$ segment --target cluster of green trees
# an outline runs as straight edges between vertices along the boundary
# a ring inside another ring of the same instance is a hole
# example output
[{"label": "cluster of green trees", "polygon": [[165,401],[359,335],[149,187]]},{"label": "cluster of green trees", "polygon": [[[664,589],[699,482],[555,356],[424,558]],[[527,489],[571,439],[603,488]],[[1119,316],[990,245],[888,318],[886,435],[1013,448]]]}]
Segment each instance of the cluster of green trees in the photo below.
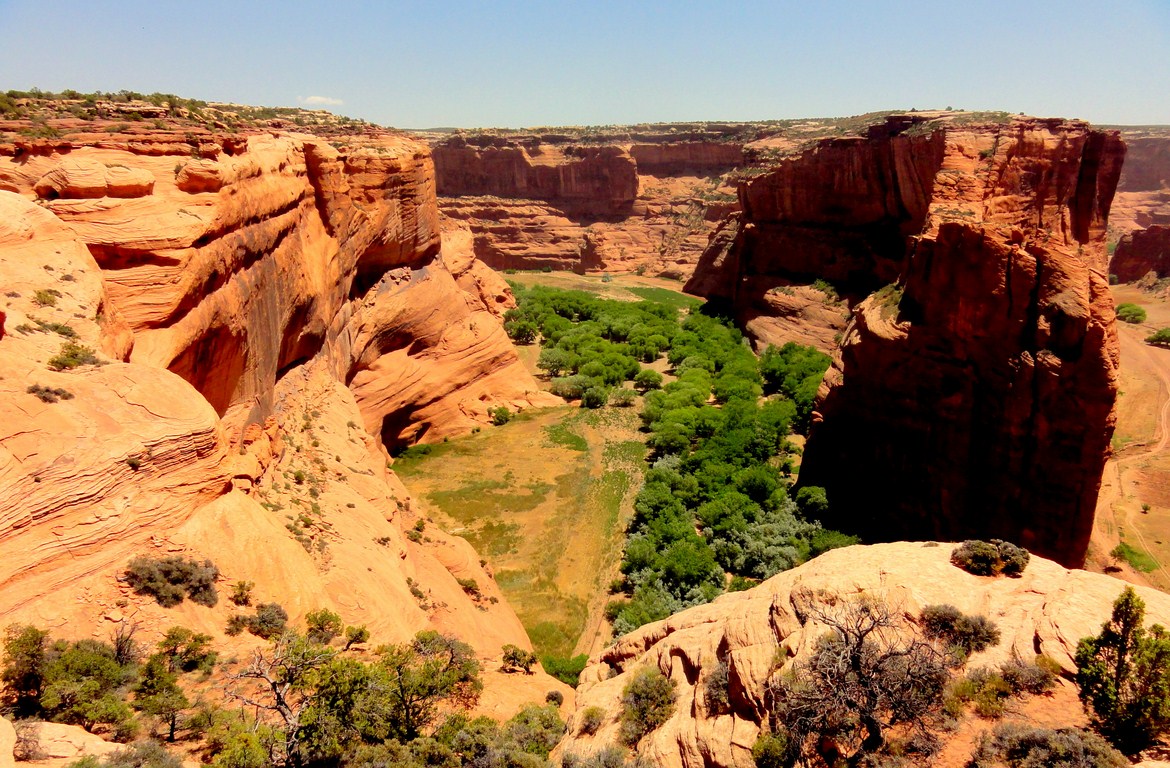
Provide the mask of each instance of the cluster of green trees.
[{"label": "cluster of green trees", "polygon": [[[469,645],[433,631],[420,632],[411,642],[378,647],[365,661],[348,654],[350,637],[342,649],[328,644],[340,634],[341,618],[325,610],[311,613],[306,635],[288,629],[227,678],[226,693],[241,708],[228,708],[189,699],[181,680],[184,673],[210,673],[217,661],[210,637],[178,626],[168,630],[148,657],[125,625],[109,642],[52,640],[47,632],[31,626],[11,626],[4,638],[3,692],[5,709],[14,716],[75,724],[124,742],[133,740],[147,724],[153,735],[173,741],[179,738],[203,740],[205,761],[218,768],[266,768],[270,766],[444,766],[515,766],[519,768],[546,768],[548,755],[564,732],[554,691],[545,705],[529,705],[506,723],[463,715],[482,690],[481,667]],[[171,764],[164,749],[138,742],[104,762],[89,758],[85,768]],[[517,661],[521,669],[535,661],[526,655]]]},{"label": "cluster of green trees", "polygon": [[537,365],[552,378],[551,390],[564,398],[581,401],[585,407],[600,407],[610,401],[613,389],[631,380],[640,388],[653,388],[657,372],[644,370],[641,364],[655,361],[669,348],[673,337],[679,330],[677,309],[666,305],[648,301],[630,302],[602,299],[589,293],[536,286],[529,288],[513,284],[519,305],[505,315],[505,328],[514,342],[528,344],[541,337],[541,351]]},{"label": "cluster of green trees", "polygon": [[[519,305],[507,314],[505,328],[513,339],[524,344],[542,339],[538,366],[552,377],[552,392],[592,407],[618,403],[611,389],[628,381],[644,396],[640,417],[655,459],[636,500],[618,587],[629,598],[611,603],[608,612],[618,634],[714,597],[726,589],[729,574],[736,589],[790,568],[830,548],[852,543],[856,540],[821,528],[816,520],[827,508],[823,489],[806,488],[791,496],[790,432],[806,429],[818,386],[831,360],[818,350],[790,343],[757,357],[731,320],[692,310],[681,321],[677,307],[651,301],[627,302],[602,299],[586,292],[513,285]],[[642,366],[665,356],[672,370],[669,382],[657,371]],[[633,402],[633,392],[623,388],[621,404]]]},{"label": "cluster of green trees", "polygon": [[[630,599],[611,603],[609,613],[619,634],[688,606],[708,601],[724,590],[728,573],[733,577],[731,588],[740,588],[796,565],[832,547],[852,543],[856,540],[821,528],[815,518],[826,509],[823,489],[806,488],[791,496],[789,435],[801,407],[787,395],[813,392],[829,363],[827,355],[791,344],[757,358],[731,322],[702,314],[691,314],[673,337],[667,354],[677,379],[645,395],[641,418],[656,459],[637,498],[622,567],[624,578],[620,586]],[[769,390],[777,396],[762,399]],[[805,402],[811,408],[811,393]]]}]

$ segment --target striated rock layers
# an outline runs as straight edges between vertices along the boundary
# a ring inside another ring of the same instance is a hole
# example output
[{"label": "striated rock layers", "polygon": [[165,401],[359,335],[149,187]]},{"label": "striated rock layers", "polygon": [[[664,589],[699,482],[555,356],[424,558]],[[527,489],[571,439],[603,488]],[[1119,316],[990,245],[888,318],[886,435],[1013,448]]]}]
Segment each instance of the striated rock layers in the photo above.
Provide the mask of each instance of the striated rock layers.
[{"label": "striated rock layers", "polygon": [[[246,654],[259,640],[223,634],[228,616],[238,611],[224,599],[213,609],[190,603],[167,610],[129,589],[120,576],[135,555],[210,558],[219,567],[221,594],[233,581],[254,581],[256,600],[281,602],[296,623],[309,610],[330,606],[350,624],[367,624],[376,643],[403,641],[425,627],[455,633],[489,661],[508,643],[530,648],[525,632],[469,544],[423,526],[408,495],[389,468],[387,449],[412,440],[441,438],[488,422],[488,408],[501,403],[515,409],[546,401],[501,329],[501,315],[513,303],[505,282],[477,261],[457,229],[442,246],[431,159],[424,145],[395,135],[367,136],[339,149],[314,137],[274,133],[197,139],[163,134],[0,147],[0,229],[0,271],[6,287],[0,319],[0,613],[5,622],[32,622],[60,636],[99,636],[123,621],[134,622],[147,643],[174,623],[212,634],[222,646]],[[543,674],[514,680],[490,674],[482,711],[502,713],[559,685]],[[472,596],[458,580],[479,585]]]},{"label": "striated rock layers", "polygon": [[1141,228],[1159,225],[1170,226],[1170,129],[1163,127],[1145,128],[1122,128],[1122,136],[1127,146],[1126,158],[1110,218],[1110,230],[1117,238]]},{"label": "striated rock layers", "polygon": [[[973,576],[949,564],[950,547],[931,544],[899,543],[833,550],[800,567],[778,575],[748,591],[724,595],[710,604],[692,608],[627,634],[588,665],[577,689],[578,710],[558,751],[585,755],[618,740],[622,690],[640,669],[655,668],[675,682],[675,708],[669,720],[641,740],[636,750],[653,765],[669,768],[753,768],[751,749],[770,711],[767,683],[809,654],[827,629],[803,610],[801,596],[814,594],[824,604],[867,597],[888,602],[900,616],[917,617],[925,605],[951,604],[966,613],[984,615],[998,626],[1003,636],[998,644],[969,658],[969,668],[1000,664],[1014,657],[1028,661],[1041,652],[1057,661],[1069,676],[1076,670],[1073,658],[1079,638],[1099,632],[1124,584],[1107,576],[1067,569],[1034,556],[1020,579]],[[1050,706],[1034,724],[1057,728],[1085,724],[1072,684],[1062,681],[1054,695],[1063,704]],[[1147,606],[1146,623],[1170,620],[1170,596],[1150,588],[1136,587]],[[585,734],[580,726],[589,707],[601,707],[606,719],[594,734]],[[725,708],[705,693],[711,685],[726,687],[728,704]],[[969,741],[965,752],[939,764],[962,765],[972,750]],[[974,735],[987,728],[985,720],[974,723]]]},{"label": "striated rock layers", "polygon": [[717,135],[707,139],[633,135],[597,137],[523,133],[509,136],[482,135],[442,137],[432,144],[442,212],[467,224],[474,234],[473,248],[478,258],[491,267],[532,269],[546,267],[577,271],[633,271],[681,278],[689,275],[715,222],[735,204],[718,176],[745,163],[743,143]]},{"label": "striated rock layers", "polygon": [[1159,278],[1170,276],[1170,226],[1153,225],[1147,228],[1133,231],[1122,236],[1110,261],[1110,273],[1116,276],[1120,282],[1130,282],[1138,280],[1153,271]]},{"label": "striated rock layers", "polygon": [[743,215],[714,240],[687,289],[731,302],[750,331],[769,292],[792,281],[826,279],[847,295],[870,296],[857,306],[826,384],[802,465],[801,483],[826,486],[833,511],[823,522],[874,539],[1004,537],[1073,567],[1083,561],[1113,424],[1119,354],[1105,272],[1104,232],[1125,149],[1117,133],[1093,130],[1085,122],[1018,118],[1001,123],[963,125],[894,115],[863,138],[830,141],[740,186]]}]

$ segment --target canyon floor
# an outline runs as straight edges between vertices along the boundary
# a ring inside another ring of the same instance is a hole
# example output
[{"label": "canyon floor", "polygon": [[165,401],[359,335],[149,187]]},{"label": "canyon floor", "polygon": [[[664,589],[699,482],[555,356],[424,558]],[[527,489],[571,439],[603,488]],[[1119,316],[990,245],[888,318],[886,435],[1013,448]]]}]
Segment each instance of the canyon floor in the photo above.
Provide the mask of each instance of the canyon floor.
[{"label": "canyon floor", "polygon": [[[1136,583],[1146,583],[1166,591],[1170,585],[1170,496],[1170,350],[1145,344],[1144,339],[1156,330],[1170,326],[1170,303],[1127,284],[1112,287],[1116,303],[1135,303],[1147,310],[1147,321],[1140,324],[1118,323],[1122,360],[1117,426],[1113,440],[1113,456],[1106,465],[1097,508],[1096,527],[1086,566],[1092,570],[1114,573]],[[1129,550],[1128,558],[1116,558],[1110,554],[1120,540]]]}]

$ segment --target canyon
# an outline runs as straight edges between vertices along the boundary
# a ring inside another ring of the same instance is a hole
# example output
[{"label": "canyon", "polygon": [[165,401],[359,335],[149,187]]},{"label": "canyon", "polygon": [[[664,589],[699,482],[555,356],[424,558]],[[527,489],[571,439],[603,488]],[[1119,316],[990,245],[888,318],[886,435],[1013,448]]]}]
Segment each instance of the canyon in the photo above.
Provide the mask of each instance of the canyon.
[{"label": "canyon", "polygon": [[[131,589],[122,574],[132,557],[178,555],[215,561],[223,584],[251,580],[260,599],[280,602],[296,623],[322,606],[370,629],[373,644],[401,642],[428,628],[464,639],[485,665],[485,691],[476,711],[500,719],[556,690],[570,730],[558,753],[592,752],[617,740],[622,689],[638,669],[656,668],[678,686],[676,714],[636,748],[656,766],[750,766],[778,650],[789,660],[806,656],[824,629],[800,616],[792,596],[805,587],[844,599],[865,593],[892,600],[909,616],[934,602],[992,616],[1005,641],[972,661],[982,665],[1045,652],[1070,676],[1076,640],[1099,629],[1121,584],[1105,576],[1065,569],[1083,565],[1117,411],[1120,352],[1108,275],[1127,281],[1163,270],[1166,139],[1093,128],[1082,121],[924,111],[816,121],[408,134],[367,126],[299,126],[286,117],[233,132],[222,115],[210,127],[60,123],[66,137],[9,136],[0,146],[0,272],[6,276],[0,331],[0,615],[72,638],[101,637],[129,622],[152,640],[175,622],[210,635],[229,653],[245,656],[261,641],[225,634],[230,605],[162,607]],[[794,340],[833,354],[801,460],[799,484],[825,488],[831,505],[821,522],[873,542],[915,540],[834,550],[745,591],[644,626],[593,653],[576,691],[548,675],[500,672],[503,646],[533,647],[482,553],[431,521],[394,470],[394,456],[411,445],[443,443],[488,427],[500,406],[514,413],[561,405],[505,333],[505,314],[516,303],[500,269],[661,276],[735,318],[756,350]],[[943,540],[1009,538],[1039,555],[1019,580],[969,576],[949,564]],[[720,662],[727,666],[731,709],[711,711],[701,693]],[[1052,725],[1084,724],[1068,679],[1059,685]],[[1143,588],[1152,619],[1170,621],[1166,595]],[[583,711],[595,705],[608,714],[595,734],[581,732]]]}]

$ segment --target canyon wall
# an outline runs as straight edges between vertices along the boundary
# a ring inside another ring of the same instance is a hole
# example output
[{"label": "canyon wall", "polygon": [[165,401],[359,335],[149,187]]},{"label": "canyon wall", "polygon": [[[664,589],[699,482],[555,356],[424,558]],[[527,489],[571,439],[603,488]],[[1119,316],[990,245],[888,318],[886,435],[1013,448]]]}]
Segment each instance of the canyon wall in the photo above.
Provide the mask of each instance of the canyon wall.
[{"label": "canyon wall", "polygon": [[1003,537],[1071,566],[1083,562],[1114,419],[1118,350],[1105,271],[1105,227],[1125,151],[1117,132],[1095,131],[1082,122],[1015,118],[1005,122],[964,124],[909,115],[891,117],[863,138],[829,141],[740,185],[742,216],[712,241],[687,289],[729,301],[748,329],[768,311],[768,296],[820,278],[857,302],[820,400],[802,465],[801,484],[825,486],[832,506],[824,524],[860,534],[866,539]]},{"label": "canyon wall", "polygon": [[[504,643],[530,647],[523,629],[475,552],[464,540],[428,529],[389,466],[387,449],[488,425],[488,409],[500,404],[516,409],[559,400],[539,391],[502,330],[502,314],[513,302],[504,282],[473,258],[464,231],[440,228],[431,158],[425,146],[401,136],[379,133],[340,142],[278,132],[229,135],[158,130],[102,133],[0,145],[0,267],[5,279],[0,389],[0,602],[5,620],[30,622],[67,636],[103,635],[122,620],[135,622],[148,640],[176,622],[211,635],[224,647],[244,651],[259,641],[223,634],[232,607],[221,595],[234,581],[253,581],[258,601],[279,601],[296,621],[309,610],[330,606],[350,624],[368,624],[376,643],[403,641],[425,627],[452,633],[471,643],[482,659],[498,658]],[[174,554],[214,560],[220,571],[220,605],[164,608],[130,590],[120,575],[133,556]],[[560,685],[543,675],[514,680],[492,672],[483,711],[503,712]]]},{"label": "canyon wall", "polygon": [[734,198],[720,176],[745,163],[744,145],[718,134],[707,136],[625,134],[605,137],[553,134],[519,133],[505,136],[485,134],[446,136],[432,139],[441,208],[446,215],[466,223],[473,233],[473,250],[480,260],[496,269],[552,269],[577,271],[638,272],[680,278],[689,275],[718,219],[734,207]]},{"label": "canyon wall", "polygon": [[1170,276],[1170,226],[1153,225],[1147,228],[1135,230],[1120,237],[1110,263],[1110,272],[1121,282],[1132,282],[1140,279],[1150,272],[1154,272],[1158,278]]}]

